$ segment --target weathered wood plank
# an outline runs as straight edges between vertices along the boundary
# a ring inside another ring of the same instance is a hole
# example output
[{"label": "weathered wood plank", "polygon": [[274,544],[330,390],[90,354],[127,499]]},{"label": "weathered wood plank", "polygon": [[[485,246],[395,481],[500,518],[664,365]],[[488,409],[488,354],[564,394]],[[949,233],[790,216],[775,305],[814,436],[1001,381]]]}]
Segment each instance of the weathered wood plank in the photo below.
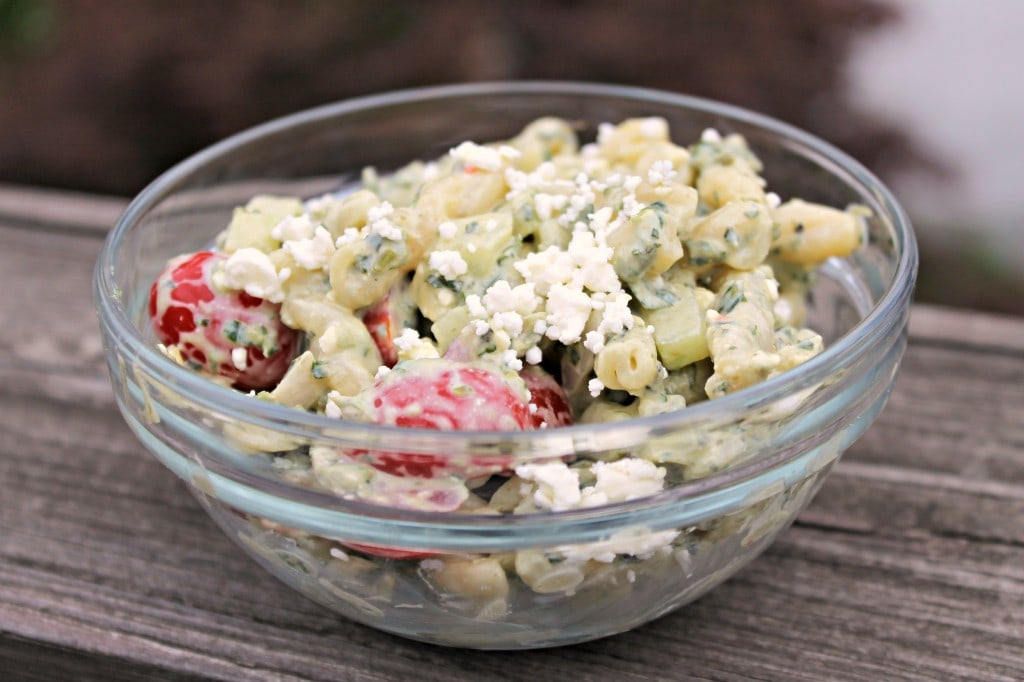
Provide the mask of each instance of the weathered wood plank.
[{"label": "weathered wood plank", "polygon": [[71,193],[58,190],[13,186],[0,183],[0,224],[39,228],[50,232],[79,231],[103,235],[112,227],[128,203],[125,199],[95,195]]},{"label": "weathered wood plank", "polygon": [[1024,666],[1024,477],[1022,399],[1024,321],[922,307],[914,312],[910,348],[890,405],[879,421],[840,463],[809,510],[764,556],[699,602],[632,633],[576,647],[516,654],[455,651],[400,640],[341,619],[294,594],[245,557],[217,530],[173,476],[147,456],[117,414],[104,373],[88,282],[101,238],[118,201],[88,210],[71,210],[56,197],[44,213],[23,190],[0,187],[0,285],[32,293],[27,300],[0,302],[0,504],[0,670],[20,671],[20,679],[96,678],[123,679],[403,679],[545,679],[566,674],[580,680],[621,679],[1019,679]]}]

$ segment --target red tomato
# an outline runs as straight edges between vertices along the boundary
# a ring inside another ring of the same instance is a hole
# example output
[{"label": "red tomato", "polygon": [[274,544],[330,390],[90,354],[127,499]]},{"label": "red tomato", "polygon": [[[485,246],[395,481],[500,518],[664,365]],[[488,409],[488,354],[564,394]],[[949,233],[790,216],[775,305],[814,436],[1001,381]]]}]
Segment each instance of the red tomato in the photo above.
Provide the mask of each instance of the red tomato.
[{"label": "red tomato", "polygon": [[400,560],[421,559],[437,556],[434,552],[419,550],[404,549],[393,547],[369,544],[345,542],[343,546],[367,554],[383,558]]},{"label": "red tomato", "polygon": [[530,404],[537,407],[532,414],[533,428],[550,428],[569,425],[573,424],[573,419],[565,392],[552,376],[540,368],[535,367],[526,367],[519,373],[530,392]]},{"label": "red tomato", "polygon": [[[150,289],[149,314],[158,339],[164,344],[177,347],[192,367],[230,378],[235,387],[244,390],[271,388],[280,381],[299,347],[299,334],[281,323],[280,306],[242,292],[221,290],[212,285],[212,275],[216,267],[228,258],[226,254],[203,251],[172,258]],[[231,351],[243,348],[246,356],[237,365]]]},{"label": "red tomato", "polygon": [[394,340],[401,330],[401,324],[396,315],[389,295],[369,307],[363,314],[362,319],[377,347],[380,353],[383,364],[390,368],[398,363],[398,351],[394,344]]},{"label": "red tomato", "polygon": [[394,343],[395,338],[401,334],[403,328],[415,328],[417,324],[417,310],[408,290],[408,282],[401,280],[395,284],[384,298],[367,308],[362,315],[362,319],[379,351],[384,365],[392,367],[399,361],[397,348]]},{"label": "red tomato", "polygon": [[[361,394],[365,415],[375,423],[406,427],[440,430],[530,430],[534,426],[524,390],[498,372],[482,366],[439,359],[420,359],[401,364],[399,369],[384,376]],[[454,464],[449,457],[437,455],[364,450],[348,454],[365,461],[380,470],[393,475],[425,478],[453,474],[468,479],[500,472],[509,467],[508,458],[479,455]]]}]

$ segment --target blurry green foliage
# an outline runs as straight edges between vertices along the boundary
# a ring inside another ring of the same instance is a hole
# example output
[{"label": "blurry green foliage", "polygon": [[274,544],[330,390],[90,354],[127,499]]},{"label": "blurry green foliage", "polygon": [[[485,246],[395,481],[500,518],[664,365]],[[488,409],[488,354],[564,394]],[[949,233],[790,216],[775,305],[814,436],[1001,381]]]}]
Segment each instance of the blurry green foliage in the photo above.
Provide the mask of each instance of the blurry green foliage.
[{"label": "blurry green foliage", "polygon": [[0,60],[6,60],[34,52],[43,47],[54,33],[56,25],[56,15],[54,3],[50,0],[0,0]]}]

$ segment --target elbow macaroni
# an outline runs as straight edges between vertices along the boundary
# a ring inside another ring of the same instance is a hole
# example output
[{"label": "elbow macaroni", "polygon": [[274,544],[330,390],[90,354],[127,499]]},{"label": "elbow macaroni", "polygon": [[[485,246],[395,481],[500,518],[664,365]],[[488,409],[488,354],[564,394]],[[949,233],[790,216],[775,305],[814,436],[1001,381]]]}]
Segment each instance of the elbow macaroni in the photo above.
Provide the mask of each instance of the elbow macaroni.
[{"label": "elbow macaroni", "polygon": [[[802,327],[809,269],[828,258],[848,255],[865,241],[863,213],[856,209],[844,211],[794,198],[782,203],[767,191],[760,162],[741,136],[707,132],[689,149],[671,141],[666,120],[654,117],[601,125],[594,143],[581,146],[571,123],[555,118],[538,119],[506,142],[483,145],[465,142],[437,161],[415,161],[387,177],[364,171],[364,188],[344,196],[325,196],[305,203],[286,197],[257,197],[238,210],[219,242],[224,250],[257,249],[266,253],[278,274],[283,292],[282,321],[309,336],[309,350],[301,354],[268,399],[307,409],[322,409],[327,391],[350,395],[371,383],[382,358],[360,320],[361,312],[400,292],[412,311],[401,323],[416,326],[417,315],[431,323],[430,353],[465,353],[515,365],[561,350],[591,359],[563,377],[578,417],[593,402],[590,418],[602,413],[597,394],[621,391],[644,403],[640,412],[661,411],[724,395],[796,366],[821,350],[820,338]],[[702,388],[687,383],[686,395],[675,394],[668,373],[689,372],[696,366],[714,368]],[[522,310],[489,294],[500,283],[509,291],[528,285],[537,302]]]}]

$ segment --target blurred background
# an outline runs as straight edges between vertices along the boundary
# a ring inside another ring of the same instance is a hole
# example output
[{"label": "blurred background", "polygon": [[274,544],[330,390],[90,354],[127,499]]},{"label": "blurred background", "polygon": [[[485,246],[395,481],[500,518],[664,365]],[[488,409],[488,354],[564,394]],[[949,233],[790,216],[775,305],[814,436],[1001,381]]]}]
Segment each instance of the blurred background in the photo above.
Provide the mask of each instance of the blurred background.
[{"label": "blurred background", "polygon": [[1024,147],[1024,92],[1019,71],[1024,64],[1024,3],[1013,0],[442,0],[351,1],[347,0],[0,0],[0,181],[130,197],[167,167],[218,139],[269,118],[342,98],[411,86],[494,79],[573,79],[647,86],[708,97],[758,110],[814,132],[852,154],[888,182],[910,211],[923,249],[918,300],[1024,315],[1024,200],[1019,153]]}]

